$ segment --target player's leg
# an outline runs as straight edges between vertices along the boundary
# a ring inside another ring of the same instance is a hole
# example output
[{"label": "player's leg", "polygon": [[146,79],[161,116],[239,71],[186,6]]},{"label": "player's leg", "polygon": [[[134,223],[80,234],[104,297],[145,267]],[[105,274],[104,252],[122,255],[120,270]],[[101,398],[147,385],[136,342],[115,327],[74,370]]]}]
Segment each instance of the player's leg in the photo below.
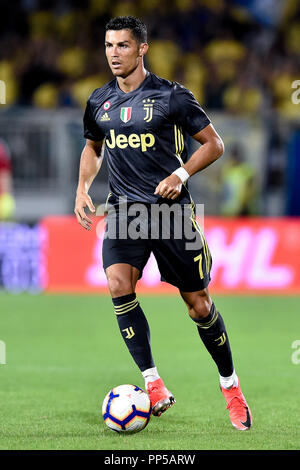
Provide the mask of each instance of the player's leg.
[{"label": "player's leg", "polygon": [[150,329],[145,315],[136,297],[135,290],[136,285],[140,272],[137,268],[125,263],[118,263],[107,267],[106,272],[109,289],[111,294],[117,319],[121,334],[132,357],[139,368],[145,380],[145,386],[150,398],[154,415],[158,416],[176,401],[170,392],[166,389],[162,380],[158,374],[152,355],[150,339]]},{"label": "player's leg", "polygon": [[[242,400],[242,395],[237,382],[232,360],[232,356],[229,341],[224,322],[221,315],[216,309],[208,291],[212,259],[205,237],[198,223],[188,211],[183,213],[184,230],[181,237],[165,238],[153,242],[153,252],[155,256],[163,279],[177,287],[186,303],[191,318],[196,322],[200,337],[216,364],[219,371],[222,391],[227,401],[232,422],[238,429],[248,429],[251,422],[248,418],[247,409]],[[243,425],[238,419],[237,423],[235,417],[237,411],[239,416],[244,415]],[[194,239],[190,238],[190,229],[193,229]],[[233,392],[235,400],[231,400]],[[230,398],[227,397],[230,392]]]},{"label": "player's leg", "polygon": [[147,240],[140,239],[134,240],[129,237],[124,238],[120,238],[120,224],[128,224],[131,220],[126,212],[118,206],[109,207],[106,223],[106,228],[102,250],[103,265],[107,278],[117,320],[121,334],[135,362],[142,372],[154,366],[150,343],[150,332],[148,323],[143,311],[136,297],[135,289],[137,282],[150,255],[150,250],[147,244]]},{"label": "player's leg", "polygon": [[206,348],[212,357],[217,366],[219,373],[221,390],[226,400],[231,421],[234,427],[240,430],[245,430],[250,429],[252,422],[251,413],[248,405],[242,393],[240,386],[239,381],[234,369],[231,350],[227,333],[223,319],[217,310],[210,296],[207,288],[194,292],[180,292],[187,306],[190,317],[196,323],[199,334]]},{"label": "player's leg", "polygon": [[208,288],[194,292],[187,292],[179,291],[187,306],[189,315],[196,324],[200,336],[204,344],[217,366],[220,376],[221,384],[228,387],[232,386],[235,380],[234,369],[232,358],[231,350],[228,337],[223,319],[221,315],[217,310],[209,294]]},{"label": "player's leg", "polygon": [[115,312],[120,331],[128,349],[137,365],[142,373],[147,370],[155,367],[152,355],[150,341],[150,332],[149,325],[142,309],[136,297],[135,289],[137,281],[139,277],[140,271],[135,267],[125,263],[117,263],[107,267],[106,272],[108,286],[110,291]]},{"label": "player's leg", "polygon": [[115,239],[106,235],[103,242],[103,264],[107,277],[110,291],[119,327],[123,338],[135,362],[138,366],[145,380],[145,385],[151,401],[153,414],[158,416],[170,406],[175,401],[172,395],[165,387],[162,380],[158,374],[152,355],[150,341],[150,331],[148,323],[143,311],[136,297],[135,290],[137,281],[141,276],[144,267],[150,255],[150,248],[147,241],[142,239],[134,240],[129,238],[125,239]]}]

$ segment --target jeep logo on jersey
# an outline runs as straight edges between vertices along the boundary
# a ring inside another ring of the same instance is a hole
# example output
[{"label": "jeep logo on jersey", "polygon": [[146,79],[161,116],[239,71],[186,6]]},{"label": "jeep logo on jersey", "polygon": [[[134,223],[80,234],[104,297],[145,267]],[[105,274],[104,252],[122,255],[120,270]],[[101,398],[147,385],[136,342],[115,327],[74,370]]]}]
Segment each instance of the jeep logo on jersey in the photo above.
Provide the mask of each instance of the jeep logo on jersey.
[{"label": "jeep logo on jersey", "polygon": [[126,123],[131,119],[132,109],[132,107],[122,107],[120,113],[120,117],[123,122]]},{"label": "jeep logo on jersey", "polygon": [[154,135],[150,133],[143,134],[137,135],[139,134],[130,134],[128,137],[124,134],[118,134],[116,137],[114,129],[110,129],[110,141],[108,137],[105,139],[105,143],[108,147],[112,149],[116,147],[123,149],[129,146],[129,147],[133,148],[137,148],[141,147],[141,150],[144,152],[149,148],[153,147],[155,143],[155,139]]}]

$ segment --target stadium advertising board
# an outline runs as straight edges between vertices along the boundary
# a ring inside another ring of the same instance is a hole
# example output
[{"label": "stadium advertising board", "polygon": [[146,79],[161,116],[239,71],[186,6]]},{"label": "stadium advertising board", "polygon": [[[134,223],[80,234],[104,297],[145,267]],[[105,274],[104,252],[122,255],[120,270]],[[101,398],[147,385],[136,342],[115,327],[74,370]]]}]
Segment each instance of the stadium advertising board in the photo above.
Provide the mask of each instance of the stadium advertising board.
[{"label": "stadium advertising board", "polygon": [[[0,224],[0,285],[8,291],[17,293],[24,291],[37,292],[41,291],[54,292],[103,292],[107,293],[107,282],[102,266],[102,246],[105,223],[104,218],[94,218],[93,228],[89,232],[82,229],[73,216],[54,217],[44,218],[39,224],[32,226],[21,224]],[[230,219],[206,217],[204,231],[213,256],[211,289],[216,293],[272,293],[276,294],[300,293],[300,221],[296,218],[272,218]],[[151,256],[144,270],[143,276],[138,285],[138,292],[143,293],[174,293],[176,289],[161,281],[155,258]]]},{"label": "stadium advertising board", "polygon": [[[230,219],[206,217],[204,231],[213,256],[211,289],[216,293],[300,293],[300,220],[290,218],[272,218]],[[107,292],[107,282],[102,267],[101,253],[104,230],[104,218],[95,218],[92,230],[88,232],[81,228],[74,217],[47,217],[41,222],[42,234],[42,259],[46,266],[40,271],[44,273],[43,284],[47,292]],[[173,287],[160,281],[160,276],[155,259],[152,255],[146,266],[138,288],[139,292],[148,292],[171,293],[177,291]]]}]

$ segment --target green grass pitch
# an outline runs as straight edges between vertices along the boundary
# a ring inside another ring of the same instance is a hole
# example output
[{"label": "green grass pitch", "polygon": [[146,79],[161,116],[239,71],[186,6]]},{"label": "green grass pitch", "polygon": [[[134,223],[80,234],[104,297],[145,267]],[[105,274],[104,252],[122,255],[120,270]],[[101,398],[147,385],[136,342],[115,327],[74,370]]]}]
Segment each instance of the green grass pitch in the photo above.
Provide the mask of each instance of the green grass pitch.
[{"label": "green grass pitch", "polygon": [[137,434],[129,436],[116,434],[107,428],[101,416],[102,401],[109,389],[122,383],[131,383],[145,387],[140,373],[132,361],[119,333],[110,298],[106,296],[52,295],[12,295],[1,293],[0,298],[0,339],[6,343],[6,365],[0,365],[0,449],[84,449],[123,450],[168,450],[235,449],[252,450],[299,449],[300,437],[300,410],[299,405],[300,365],[292,362],[292,343],[300,337],[300,297],[251,297],[215,296],[214,300],[226,323],[234,356],[235,367],[240,379],[242,388],[253,414],[253,429],[244,433],[234,429],[229,420],[224,399],[219,390],[217,369],[202,344],[194,324],[188,317],[182,300],[175,296],[139,296],[151,328],[153,353],[158,369],[166,384],[175,395],[177,403],[159,418],[152,417],[146,429]]}]

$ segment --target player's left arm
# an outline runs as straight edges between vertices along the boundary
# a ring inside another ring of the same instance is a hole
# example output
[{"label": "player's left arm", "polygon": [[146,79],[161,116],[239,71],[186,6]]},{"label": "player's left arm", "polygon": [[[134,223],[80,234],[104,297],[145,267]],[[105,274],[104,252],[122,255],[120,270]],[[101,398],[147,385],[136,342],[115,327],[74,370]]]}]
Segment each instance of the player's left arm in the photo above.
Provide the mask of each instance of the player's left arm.
[{"label": "player's left arm", "polygon": [[[191,176],[207,167],[219,158],[221,157],[224,152],[224,145],[222,140],[211,123],[194,135],[192,137],[202,145],[194,152],[190,158],[180,169],[184,177],[184,170],[186,173],[186,179]],[[180,194],[183,183],[181,178],[173,172],[172,174],[160,182],[157,187],[154,194],[162,196],[163,198],[172,199],[176,199]]]}]

